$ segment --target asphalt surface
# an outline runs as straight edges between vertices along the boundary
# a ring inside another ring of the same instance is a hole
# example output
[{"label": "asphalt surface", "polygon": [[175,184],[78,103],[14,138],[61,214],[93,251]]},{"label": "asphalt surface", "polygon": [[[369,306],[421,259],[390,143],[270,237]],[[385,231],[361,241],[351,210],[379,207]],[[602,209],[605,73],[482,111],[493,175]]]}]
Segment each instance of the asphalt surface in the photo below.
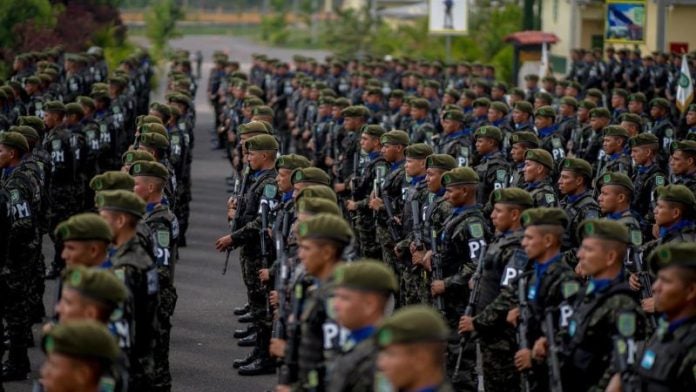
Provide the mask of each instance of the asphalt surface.
[{"label": "asphalt surface", "polygon": [[[200,49],[204,57],[203,74],[195,101],[197,113],[196,144],[193,154],[193,197],[187,247],[181,249],[175,282],[179,297],[173,321],[170,360],[173,382],[173,391],[211,391],[266,391],[274,385],[276,376],[242,377],[232,367],[232,360],[246,356],[250,349],[238,347],[231,333],[240,326],[232,312],[234,307],[246,303],[246,292],[241,278],[237,252],[232,254],[227,275],[221,275],[225,257],[214,250],[214,240],[227,232],[225,203],[228,196],[224,178],[231,173],[222,151],[211,149],[213,114],[206,95],[207,78],[213,51],[225,50],[231,58],[240,62],[244,71],[248,69],[252,53],[263,53],[288,62],[295,53],[322,58],[328,53],[311,50],[297,50],[261,47],[246,39],[222,36],[187,36],[172,42],[172,47],[187,49],[193,53]],[[32,365],[31,381],[6,383],[4,388],[9,392],[30,391],[32,383],[37,379],[43,355],[37,347],[30,350]],[[47,283],[45,299],[48,313],[52,315],[56,296],[55,280]],[[44,239],[44,254],[47,261],[52,258],[52,248],[49,238]],[[40,338],[40,326],[34,326],[34,334],[37,344]]]}]

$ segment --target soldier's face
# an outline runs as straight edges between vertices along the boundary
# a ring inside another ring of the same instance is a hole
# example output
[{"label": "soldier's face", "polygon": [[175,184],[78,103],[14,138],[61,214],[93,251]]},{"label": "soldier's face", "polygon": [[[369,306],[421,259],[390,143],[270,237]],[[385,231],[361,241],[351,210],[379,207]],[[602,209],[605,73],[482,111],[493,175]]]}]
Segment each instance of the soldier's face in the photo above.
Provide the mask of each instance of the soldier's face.
[{"label": "soldier's face", "polygon": [[670,168],[674,174],[680,175],[687,173],[694,164],[694,159],[686,156],[683,151],[677,150],[670,156],[669,163]]},{"label": "soldier's face", "polygon": [[41,377],[40,381],[46,392],[67,392],[77,390],[88,390],[95,387],[89,384],[89,378],[91,378],[92,373],[84,363],[65,355],[53,352],[49,354],[42,366],[40,372]]},{"label": "soldier's face", "polygon": [[411,177],[420,176],[425,173],[425,159],[406,158],[405,167],[405,171],[407,175]]},{"label": "soldier's face", "polygon": [[408,390],[413,384],[417,373],[413,370],[422,368],[423,364],[416,362],[421,358],[414,355],[414,349],[411,345],[395,344],[387,347],[380,351],[378,356],[377,365],[380,370],[385,376],[396,390]]},{"label": "soldier's face", "polygon": [[636,114],[642,114],[644,109],[643,107],[643,103],[639,101],[630,101],[628,104],[628,108],[629,112]]},{"label": "soldier's face", "polygon": [[[65,241],[62,249],[61,256],[65,261],[67,266],[74,266],[78,265],[89,266],[93,266],[95,263],[94,259],[96,254],[98,253],[91,241]],[[100,263],[102,260],[98,260]]]},{"label": "soldier's face", "polygon": [[603,147],[604,151],[608,154],[612,154],[620,152],[623,148],[623,138],[619,137],[611,136],[605,136],[603,139]]},{"label": "soldier's face", "polygon": [[258,170],[262,167],[264,162],[265,162],[265,158],[266,154],[260,151],[249,151],[247,155],[247,159],[252,170]]},{"label": "soldier's face", "polygon": [[431,168],[426,169],[426,181],[427,187],[429,192],[435,193],[439,191],[441,187],[441,179],[443,172],[441,169]]},{"label": "soldier's face", "polygon": [[493,210],[491,213],[491,220],[497,232],[504,232],[510,229],[515,221],[515,220],[519,221],[519,214],[513,214],[514,211],[520,211],[505,204],[497,203],[493,206]]},{"label": "soldier's face", "polygon": [[685,280],[683,275],[684,271],[678,267],[667,267],[658,271],[657,278],[652,286],[655,309],[656,312],[663,312],[669,316],[679,312],[688,306],[690,303],[693,304],[696,297],[696,283]]},{"label": "soldier's face", "polygon": [[601,117],[591,117],[590,120],[590,125],[593,130],[598,131],[605,127],[608,123],[608,119]]},{"label": "soldier's face", "polygon": [[579,187],[582,182],[582,177],[577,175],[570,171],[562,171],[559,177],[558,181],[558,185],[560,193],[564,195],[575,194]]},{"label": "soldier's face", "polygon": [[486,154],[493,151],[495,147],[495,143],[493,139],[485,137],[477,137],[475,143],[476,149],[479,154]]},{"label": "soldier's face", "polygon": [[14,159],[14,156],[18,153],[13,149],[2,144],[0,144],[0,168],[8,168]]},{"label": "soldier's face", "polygon": [[60,120],[62,120],[62,118],[59,113],[55,112],[45,112],[44,115],[44,122],[47,128],[52,128],[60,124]]},{"label": "soldier's face", "polygon": [[611,102],[612,109],[613,108],[619,108],[624,107],[625,103],[625,100],[622,96],[618,95],[612,95]]},{"label": "soldier's face", "polygon": [[536,259],[543,255],[546,250],[546,241],[544,240],[544,236],[542,232],[538,227],[534,226],[530,226],[525,228],[523,239],[521,244],[530,260]]},{"label": "soldier's face", "polygon": [[696,111],[691,110],[693,111],[688,111],[686,117],[686,121],[687,125],[695,125],[696,123]]},{"label": "soldier's face", "polygon": [[306,239],[304,240],[300,240],[298,251],[298,256],[305,267],[307,271],[307,273],[313,276],[320,276],[320,273],[327,268],[331,257],[333,256],[333,252],[328,251],[328,246],[322,245],[315,241]]},{"label": "soldier's face", "polygon": [[559,114],[562,116],[566,117],[570,117],[574,115],[574,110],[573,106],[565,104],[561,104],[559,107]]},{"label": "soldier's face", "polygon": [[512,118],[514,123],[516,124],[520,124],[525,122],[528,120],[529,116],[527,113],[517,109],[512,110]]},{"label": "soldier's face", "polygon": [[545,128],[551,126],[553,123],[553,119],[548,117],[536,116],[534,122],[536,127],[539,129]]},{"label": "soldier's face", "polygon": [[336,317],[336,321],[342,326],[350,330],[354,330],[365,326],[375,312],[378,305],[375,299],[376,294],[371,294],[364,292],[348,289],[343,287],[339,287],[334,290],[333,305]]},{"label": "soldier's face", "polygon": [[381,148],[382,155],[385,159],[386,161],[391,162],[395,162],[397,159],[399,155],[399,151],[403,150],[402,149],[402,146],[397,145],[393,144],[383,144]]},{"label": "soldier's face", "polygon": [[475,116],[478,117],[487,116],[488,110],[489,109],[488,106],[479,105],[475,107],[474,107],[473,111]]},{"label": "soldier's face", "polygon": [[650,153],[651,151],[649,147],[643,146],[636,146],[631,149],[631,157],[633,161],[634,161],[636,165],[644,165],[648,163],[651,155]]},{"label": "soldier's face", "polygon": [[87,307],[85,302],[78,291],[71,288],[66,287],[62,289],[61,297],[55,308],[56,312],[59,316],[59,320],[61,323],[86,319],[86,311]]},{"label": "soldier's face", "polygon": [[495,109],[489,108],[487,113],[488,121],[490,122],[494,122],[499,120],[502,118],[503,114]]},{"label": "soldier's face", "polygon": [[465,187],[461,186],[451,186],[447,187],[444,195],[444,199],[451,205],[456,207],[463,205],[466,201],[467,196]]},{"label": "soldier's face", "polygon": [[608,260],[607,253],[608,249],[602,245],[602,240],[595,238],[584,238],[577,254],[579,262],[579,266],[585,275],[590,276],[595,276],[606,269]]},{"label": "soldier's face", "polygon": [[525,147],[522,143],[516,143],[512,145],[511,150],[511,156],[514,162],[517,163],[524,161],[524,156],[527,149]]},{"label": "soldier's face", "polygon": [[671,225],[676,222],[680,217],[679,209],[675,207],[668,202],[658,199],[655,207],[653,212],[656,224],[661,227],[666,227]]},{"label": "soldier's face", "polygon": [[448,119],[446,119],[442,121],[442,123],[443,131],[447,134],[449,134],[457,131],[459,127],[459,122],[457,121],[452,120]]},{"label": "soldier's face", "polygon": [[281,192],[287,192],[293,189],[291,181],[291,176],[292,170],[284,168],[281,168],[277,170],[276,180],[278,187]]},{"label": "soldier's face", "polygon": [[534,161],[526,160],[523,171],[524,175],[525,182],[532,182],[536,181],[540,179],[542,175],[544,166]]},{"label": "soldier's face", "polygon": [[598,201],[602,214],[611,213],[617,211],[619,204],[619,196],[620,194],[613,186],[609,185],[607,186],[602,186]]}]

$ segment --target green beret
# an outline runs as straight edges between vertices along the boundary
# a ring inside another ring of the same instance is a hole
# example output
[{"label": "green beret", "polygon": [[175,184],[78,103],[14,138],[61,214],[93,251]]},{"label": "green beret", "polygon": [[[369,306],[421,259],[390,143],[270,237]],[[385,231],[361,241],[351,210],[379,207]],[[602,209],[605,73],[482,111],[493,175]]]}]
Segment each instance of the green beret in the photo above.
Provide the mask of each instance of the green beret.
[{"label": "green beret", "polygon": [[592,167],[586,160],[578,158],[565,158],[561,163],[561,171],[569,171],[583,176],[587,178],[592,178],[593,171]]},{"label": "green beret", "polygon": [[[170,144],[168,138],[158,133],[149,132],[141,134],[139,140],[140,144],[150,148],[153,148],[161,150],[165,150],[169,148]],[[148,124],[151,125],[158,125],[156,124]]]},{"label": "green beret", "polygon": [[155,161],[154,156],[150,153],[146,151],[140,150],[135,150],[131,151],[126,151],[122,156],[122,160],[123,164],[129,165],[136,161]]},{"label": "green beret", "polygon": [[381,126],[376,124],[372,124],[368,125],[364,125],[361,130],[364,134],[380,139],[386,133],[385,129]]},{"label": "green beret", "polygon": [[622,127],[615,125],[612,125],[605,127],[603,131],[605,137],[608,136],[614,136],[618,137],[629,138],[629,135],[627,130]]},{"label": "green beret", "polygon": [[647,261],[653,273],[656,274],[660,269],[668,267],[678,267],[692,269],[696,268],[696,244],[688,242],[671,242],[666,244],[658,246],[648,255]]},{"label": "green beret", "polygon": [[185,105],[189,108],[193,106],[190,98],[183,94],[171,94],[167,96],[167,100],[170,102],[177,103]]},{"label": "green beret", "polygon": [[297,183],[312,183],[322,185],[330,186],[331,180],[328,174],[323,170],[316,167],[307,167],[305,168],[296,168],[292,173],[291,180],[293,185]]},{"label": "green beret", "polygon": [[137,161],[132,163],[129,169],[129,173],[134,177],[143,176],[160,178],[166,181],[170,178],[170,174],[167,168],[163,165],[157,162],[147,161]]},{"label": "green beret", "polygon": [[101,174],[95,175],[90,181],[89,185],[91,189],[95,191],[114,190],[123,190],[132,191],[135,185],[133,177],[127,173],[119,171],[108,171]]},{"label": "green beret", "polygon": [[109,366],[114,363],[120,354],[120,350],[113,334],[103,325],[95,321],[89,320],[82,320],[68,323],[57,324],[50,329],[43,338],[42,343],[42,348],[47,355],[56,353],[88,360],[95,360],[100,362]]},{"label": "green beret", "polygon": [[689,106],[687,110],[689,112],[696,112],[696,104],[693,104],[689,105]]},{"label": "green beret", "polygon": [[113,307],[117,306],[128,298],[128,290],[122,281],[111,271],[107,269],[95,268],[89,268],[82,266],[67,267],[63,277],[63,287],[67,287],[79,291],[80,294]]},{"label": "green beret", "polygon": [[445,187],[455,185],[479,184],[479,177],[474,170],[468,167],[458,167],[444,173],[441,179],[441,184]]},{"label": "green beret", "polygon": [[298,224],[297,232],[299,240],[308,239],[330,239],[347,245],[353,237],[353,233],[348,223],[341,217],[328,214],[319,214],[311,218]]},{"label": "green beret", "polygon": [[122,87],[125,87],[128,83],[128,82],[127,78],[119,76],[113,76],[109,78],[108,79],[108,83]]},{"label": "green beret", "polygon": [[638,115],[633,113],[624,113],[620,118],[622,122],[623,121],[632,123],[638,126],[639,128],[643,126],[643,122],[642,118]]},{"label": "green beret", "polygon": [[576,109],[577,109],[579,105],[577,100],[575,98],[568,96],[561,98],[560,103],[566,105],[571,106]]},{"label": "green beret", "polygon": [[490,109],[493,109],[506,115],[509,111],[509,108],[505,103],[497,101],[495,101],[490,104]]},{"label": "green beret", "polygon": [[523,211],[521,218],[521,221],[524,227],[543,225],[550,225],[566,227],[569,221],[568,217],[565,212],[565,211],[559,208],[534,208]]},{"label": "green beret", "polygon": [[151,109],[161,114],[165,117],[171,117],[171,110],[169,106],[158,102],[154,102],[150,104],[150,109]]},{"label": "green beret", "polygon": [[152,115],[141,115],[136,118],[136,124],[138,128],[139,128],[146,124],[151,124],[155,123],[158,124],[163,125],[162,119],[159,117]]},{"label": "green beret", "polygon": [[301,189],[297,195],[297,202],[303,198],[320,198],[324,199],[329,200],[335,203],[337,202],[337,196],[334,190],[328,186],[324,185],[311,185]]},{"label": "green beret", "polygon": [[597,106],[595,103],[589,100],[583,100],[579,102],[579,108],[583,108],[589,111],[590,111],[596,108]]},{"label": "green beret", "polygon": [[25,153],[29,151],[29,145],[27,140],[21,133],[17,132],[0,132],[0,144],[16,149],[22,153]]},{"label": "green beret", "polygon": [[578,226],[576,235],[579,241],[581,241],[585,238],[596,238],[605,240],[616,241],[623,243],[629,243],[629,231],[625,225],[617,221],[606,219],[589,219],[584,221]]},{"label": "green beret", "polygon": [[294,154],[290,154],[286,155],[283,155],[277,158],[275,165],[276,169],[287,169],[294,170],[300,168],[306,168],[311,166],[311,162],[305,157],[300,155]]},{"label": "green beret", "polygon": [[392,98],[403,99],[405,95],[405,93],[404,91],[399,89],[396,89],[390,92],[392,93],[389,94],[389,98]]},{"label": "green beret", "polygon": [[45,125],[43,121],[39,117],[35,116],[19,116],[19,125],[25,125],[31,127],[41,134],[45,129]]},{"label": "green beret", "polygon": [[455,158],[448,154],[432,154],[426,158],[426,168],[433,168],[442,169],[448,171],[453,169],[458,166],[457,162]]},{"label": "green beret", "polygon": [[516,110],[533,115],[534,112],[533,105],[527,101],[519,101],[515,103],[514,108]]},{"label": "green beret", "polygon": [[339,287],[343,287],[355,290],[374,292],[388,292],[395,293],[399,291],[399,284],[392,270],[384,263],[380,261],[366,259],[362,259],[357,261],[338,266],[334,272],[334,284]]},{"label": "green beret", "polygon": [[72,102],[74,103],[68,103],[65,107],[65,111],[67,115],[77,115],[81,117],[83,117],[85,114],[84,110],[80,104],[76,103]]},{"label": "green beret", "polygon": [[30,76],[25,79],[25,84],[30,84],[37,85],[41,84],[41,80],[36,76]]},{"label": "green beret", "polygon": [[435,80],[428,80],[424,82],[424,87],[434,88],[435,89],[439,89],[441,85],[440,84],[440,83]]},{"label": "green beret", "polygon": [[629,95],[628,91],[625,91],[627,90],[620,88],[616,88],[618,89],[614,89],[612,93],[615,96],[620,96],[626,99],[628,99]]},{"label": "green beret", "polygon": [[500,143],[502,141],[503,137],[501,130],[497,127],[493,126],[483,126],[476,130],[474,134],[475,138],[482,137],[489,138],[495,140]]},{"label": "green beret", "polygon": [[61,101],[57,101],[53,100],[55,101],[50,101],[44,104],[43,107],[45,112],[52,112],[65,113],[66,111],[66,107]]},{"label": "green beret", "polygon": [[628,101],[629,102],[633,101],[645,103],[647,100],[646,95],[640,92],[638,92],[630,95],[629,94]]},{"label": "green beret", "polygon": [[659,144],[659,139],[653,133],[645,132],[647,133],[642,133],[635,136],[629,139],[629,146],[631,147],[642,146],[646,145]]},{"label": "green beret", "polygon": [[[361,105],[358,105],[354,106],[350,106],[343,109],[341,113],[343,117],[367,117],[369,113],[369,110],[365,107]],[[338,100],[335,102],[338,103]]]},{"label": "green beret", "polygon": [[602,97],[603,99],[603,94],[601,90],[594,88],[592,88],[587,90],[586,95],[587,96],[593,97],[598,99],[601,101]]},{"label": "green beret", "polygon": [[629,177],[622,173],[614,172],[610,172],[602,175],[599,182],[600,187],[606,185],[611,185],[622,186],[627,189],[632,193],[634,192],[634,188],[632,180]]},{"label": "green beret", "polygon": [[382,95],[382,91],[380,87],[371,87],[367,89],[366,90],[367,95]]},{"label": "green beret", "polygon": [[689,140],[685,140],[683,141],[677,141],[673,142],[671,146],[672,152],[679,150],[686,151],[694,153],[696,153],[696,141]]},{"label": "green beret", "polygon": [[33,128],[29,126],[23,125],[15,126],[10,127],[9,132],[15,132],[20,134],[25,137],[28,143],[35,143],[40,140],[40,136],[38,132]]},{"label": "green beret", "polygon": [[322,96],[318,99],[318,105],[320,105],[333,106],[335,102],[335,98],[331,96],[324,96],[326,95]]},{"label": "green beret", "polygon": [[252,121],[247,123],[239,125],[238,130],[240,135],[259,134],[270,134],[267,128],[262,122],[258,121]]},{"label": "green beret", "polygon": [[88,107],[92,110],[96,108],[94,100],[90,97],[86,96],[78,96],[76,100],[80,105]]},{"label": "green beret", "polygon": [[423,98],[415,98],[411,100],[410,105],[413,108],[428,110],[430,109],[430,105],[429,101]]},{"label": "green beret", "polygon": [[540,117],[555,118],[556,114],[556,113],[553,107],[549,106],[543,106],[541,107],[540,107],[536,110],[534,115],[538,117]]},{"label": "green beret", "polygon": [[670,109],[670,105],[669,101],[664,98],[655,98],[650,102],[650,106],[656,106],[661,107],[669,111]]},{"label": "green beret", "polygon": [[169,134],[163,124],[152,122],[154,123],[144,123],[140,128],[141,135],[149,133],[155,133],[160,135],[164,137],[169,141]]},{"label": "green beret", "polygon": [[477,107],[481,106],[490,107],[491,103],[489,99],[487,98],[478,98],[476,99],[475,99],[472,105],[474,106],[472,107]]},{"label": "green beret", "polygon": [[541,143],[539,139],[535,133],[526,131],[519,131],[511,134],[510,141],[511,145],[519,143],[523,143],[529,147],[533,148],[537,148]]},{"label": "green beret", "polygon": [[432,148],[428,145],[424,143],[415,143],[406,147],[405,152],[405,156],[409,158],[420,159],[425,159],[434,152],[433,151]]},{"label": "green beret", "polygon": [[408,134],[406,132],[399,130],[393,130],[383,134],[380,139],[381,144],[393,144],[407,146],[410,142]]},{"label": "green beret", "polygon": [[538,149],[530,149],[525,152],[524,159],[532,161],[539,163],[548,168],[552,170],[554,166],[552,157],[550,153],[546,150],[537,148]]},{"label": "green beret", "polygon": [[517,87],[513,87],[515,88],[510,89],[510,95],[513,96],[515,96],[524,99],[526,95],[523,89]]},{"label": "green beret", "polygon": [[255,97],[262,98],[264,94],[262,89],[259,87],[255,85],[249,85],[247,88],[247,94]]},{"label": "green beret", "polygon": [[145,212],[145,202],[131,191],[119,190],[99,191],[95,197],[95,203],[98,209],[128,213],[137,217],[141,218]]},{"label": "green beret", "polygon": [[378,347],[383,348],[395,344],[404,344],[426,342],[445,342],[449,337],[449,329],[441,313],[430,306],[424,305],[411,305],[396,310],[393,315],[385,319],[377,331],[376,336]]},{"label": "green beret", "polygon": [[454,100],[455,101],[459,101],[461,94],[456,90],[452,88],[448,88],[445,92],[445,95],[447,95],[451,96]]},{"label": "green beret", "polygon": [[666,186],[661,186],[656,189],[658,197],[658,200],[680,203],[692,209],[696,206],[696,199],[693,194],[691,190],[687,187],[683,185],[668,185]]},{"label": "green beret", "polygon": [[342,217],[342,214],[336,202],[323,198],[303,197],[297,201],[297,207],[296,209],[298,213],[304,213],[314,215],[323,214],[321,213],[329,214],[340,217]]},{"label": "green beret", "polygon": [[526,191],[522,189],[518,188],[510,187],[512,188],[497,189],[492,192],[490,198],[491,203],[494,204],[500,203],[501,204],[509,204],[518,205],[527,208],[531,208],[533,205],[533,200],[530,194]]},{"label": "green beret", "polygon": [[611,115],[608,109],[601,107],[597,107],[593,109],[591,109],[589,114],[590,118],[594,118],[598,117],[602,118],[611,119]]},{"label": "green beret", "polygon": [[461,110],[453,109],[452,110],[448,110],[444,112],[443,119],[446,120],[450,120],[460,122],[464,122],[465,115],[464,114]]},{"label": "green beret", "polygon": [[547,103],[547,105],[550,105],[552,103],[553,99],[553,97],[548,93],[543,91],[539,91],[541,92],[538,92],[534,95],[535,99],[539,99]]},{"label": "green beret", "polygon": [[279,145],[277,141],[273,136],[266,134],[262,134],[260,135],[254,136],[249,139],[245,142],[245,146],[248,151],[276,151],[279,149]]},{"label": "green beret", "polygon": [[[350,101],[346,98],[342,97],[335,99],[334,106],[341,108],[345,108],[343,109],[350,107]],[[343,111],[341,113],[343,116]]]},{"label": "green beret", "polygon": [[462,95],[472,100],[475,100],[477,95],[476,94],[473,90],[469,89],[465,89],[463,90],[462,91]]},{"label": "green beret", "polygon": [[113,235],[107,222],[100,216],[94,213],[83,213],[72,216],[58,225],[54,231],[55,237],[61,241],[101,241],[109,243],[112,241]]}]

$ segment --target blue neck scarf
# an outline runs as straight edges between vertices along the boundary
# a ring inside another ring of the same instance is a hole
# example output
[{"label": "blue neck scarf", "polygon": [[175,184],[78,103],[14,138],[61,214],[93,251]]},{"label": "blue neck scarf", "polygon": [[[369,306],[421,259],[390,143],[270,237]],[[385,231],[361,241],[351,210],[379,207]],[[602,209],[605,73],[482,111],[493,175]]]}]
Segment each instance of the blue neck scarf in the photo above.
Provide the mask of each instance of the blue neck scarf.
[{"label": "blue neck scarf", "polygon": [[390,172],[394,172],[393,171],[398,169],[402,164],[405,160],[402,159],[402,160],[392,163],[390,168]]},{"label": "blue neck scarf", "polygon": [[411,186],[415,186],[424,181],[425,179],[425,175],[420,175],[422,176],[416,176],[411,178],[410,183]]},{"label": "blue neck scarf", "polygon": [[567,197],[567,201],[570,203],[574,203],[584,196],[586,193],[587,195],[587,191],[585,191],[575,195],[568,195]]},{"label": "blue neck scarf", "polygon": [[373,151],[368,154],[368,158],[371,162],[380,156],[380,152],[378,151]]},{"label": "blue neck scarf", "polygon": [[461,136],[470,136],[471,132],[471,130],[467,128],[468,129],[463,129],[444,136],[447,139],[455,139]]},{"label": "blue neck scarf", "polygon": [[465,211],[471,209],[476,208],[479,206],[476,204],[472,205],[455,207],[452,210],[452,214],[453,216],[457,216],[464,212]]},{"label": "blue neck scarf", "polygon": [[536,302],[537,297],[540,285],[543,277],[546,272],[550,266],[560,261],[561,259],[561,254],[559,253],[544,264],[534,261],[535,282],[534,286],[529,287],[528,294],[528,300]]},{"label": "blue neck scarf", "polygon": [[696,316],[691,316],[693,317],[688,317],[676,320],[673,321],[669,323],[668,328],[669,333],[672,334],[680,327],[685,324],[695,319],[696,317]]},{"label": "blue neck scarf", "polygon": [[691,226],[695,223],[691,220],[685,219],[681,219],[681,220],[672,225],[668,227],[660,227],[659,232],[659,238],[663,238],[670,234],[678,231],[686,227]]},{"label": "blue neck scarf", "polygon": [[607,214],[606,218],[612,220],[618,220],[622,218],[624,214],[629,210],[627,208],[626,210],[618,211],[619,212],[614,212]]},{"label": "blue neck scarf", "polygon": [[293,190],[289,190],[291,191],[284,192],[282,196],[282,202],[284,203],[289,201],[292,200],[293,194]]},{"label": "blue neck scarf", "polygon": [[369,338],[373,336],[376,329],[374,326],[367,326],[352,331],[350,332],[349,339],[353,341],[356,345]]},{"label": "blue neck scarf", "polygon": [[621,281],[623,281],[624,277],[623,271],[620,271],[616,278],[598,279],[590,278],[587,288],[587,293],[589,294],[596,293],[600,293],[604,291],[612,284]]},{"label": "blue neck scarf", "polygon": [[552,125],[538,130],[538,133],[540,138],[544,138],[549,136],[556,132],[558,130],[558,126],[555,124]]}]

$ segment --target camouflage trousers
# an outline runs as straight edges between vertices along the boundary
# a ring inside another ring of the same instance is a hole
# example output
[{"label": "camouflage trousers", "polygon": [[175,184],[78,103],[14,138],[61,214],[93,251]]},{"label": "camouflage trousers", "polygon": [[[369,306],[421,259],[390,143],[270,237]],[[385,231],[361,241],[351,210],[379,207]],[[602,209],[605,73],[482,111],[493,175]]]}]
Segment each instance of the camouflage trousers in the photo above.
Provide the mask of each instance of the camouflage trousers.
[{"label": "camouflage trousers", "polygon": [[431,301],[429,299],[430,297],[429,282],[426,271],[422,267],[410,265],[404,268],[401,275],[400,288],[400,302],[402,306],[418,304],[427,304]]},{"label": "camouflage trousers", "polygon": [[484,374],[485,388],[486,392],[515,392],[520,390],[520,379],[519,374],[514,364],[514,356],[516,349],[514,338],[510,339],[509,337],[502,334],[495,335],[481,339],[481,351],[484,364]]},{"label": "camouflage trousers", "polygon": [[30,271],[27,300],[30,312],[30,324],[36,323],[41,321],[45,315],[45,309],[43,301],[43,297],[45,290],[45,262],[44,257],[41,251],[41,236],[30,245],[32,255],[29,260],[29,265]]},{"label": "camouflage trousers", "polygon": [[169,351],[171,327],[171,318],[174,312],[178,297],[175,287],[165,278],[160,281],[160,301],[157,313],[159,328],[156,333],[153,351],[154,368],[152,388],[151,391],[163,391],[167,392],[171,390],[171,381],[172,381],[169,363]]},{"label": "camouflage trousers", "polygon": [[[477,391],[477,379],[475,370],[476,366],[476,349],[475,342],[471,339],[467,339],[466,344],[462,346],[460,335],[454,329],[447,343],[447,354],[446,367],[447,373],[455,390],[460,391]],[[458,369],[457,368],[457,362],[459,357],[461,351],[461,357]]]},{"label": "camouflage trousers", "polygon": [[180,245],[186,243],[185,237],[189,223],[191,194],[190,189],[190,180],[188,184],[181,184],[177,189],[177,201],[176,206],[173,211],[178,220],[179,230],[179,235],[178,239]]},{"label": "camouflage trousers", "polygon": [[382,258],[382,249],[376,238],[376,231],[374,223],[374,219],[371,213],[364,213],[360,212],[354,221],[355,223],[355,230],[360,249],[360,254],[362,257],[376,259],[378,260]]},{"label": "camouflage trousers", "polygon": [[401,280],[402,266],[394,250],[395,244],[392,239],[387,228],[377,224],[376,231],[376,236],[381,248],[381,260],[386,264],[392,268],[397,278],[397,282]]},{"label": "camouflage trousers", "polygon": [[3,297],[3,308],[0,312],[3,316],[9,339],[9,345],[10,349],[25,350],[28,346],[27,336],[29,335],[31,310],[28,305],[29,286],[31,285],[31,269],[26,266],[23,268],[13,268],[8,275],[0,277],[0,293]]},{"label": "camouflage trousers", "polygon": [[256,330],[257,335],[256,346],[261,353],[267,353],[269,348],[270,340],[271,318],[268,309],[268,305],[267,288],[262,285],[258,276],[259,272],[262,267],[261,262],[258,258],[251,257],[243,251],[240,257],[242,268],[243,279],[247,289],[248,302],[253,320],[253,324]]}]

